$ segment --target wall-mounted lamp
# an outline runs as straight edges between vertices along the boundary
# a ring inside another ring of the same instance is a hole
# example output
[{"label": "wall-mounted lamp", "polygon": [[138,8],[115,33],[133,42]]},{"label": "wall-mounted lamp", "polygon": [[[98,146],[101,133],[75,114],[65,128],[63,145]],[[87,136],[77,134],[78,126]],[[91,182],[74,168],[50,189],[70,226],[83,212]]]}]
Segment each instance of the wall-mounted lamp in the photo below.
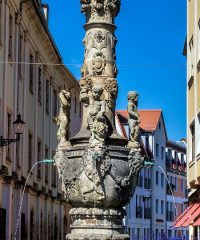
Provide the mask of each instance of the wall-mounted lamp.
[{"label": "wall-mounted lamp", "polygon": [[21,114],[18,114],[17,117],[16,121],[13,122],[14,127],[14,131],[16,135],[16,138],[14,139],[3,139],[3,138],[1,135],[0,142],[0,147],[6,146],[10,144],[10,143],[14,143],[19,141],[20,139],[20,135],[23,134],[23,130],[24,130],[25,123],[21,118]]}]

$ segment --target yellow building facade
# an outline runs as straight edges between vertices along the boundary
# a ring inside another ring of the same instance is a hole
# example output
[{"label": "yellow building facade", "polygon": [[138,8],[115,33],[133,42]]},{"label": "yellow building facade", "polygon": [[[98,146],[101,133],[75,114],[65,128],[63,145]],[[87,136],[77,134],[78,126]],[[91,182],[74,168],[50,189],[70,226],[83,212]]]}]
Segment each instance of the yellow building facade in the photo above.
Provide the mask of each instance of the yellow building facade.
[{"label": "yellow building facade", "polygon": [[[25,122],[25,130],[18,143],[13,143],[6,147],[0,146],[0,239],[4,240],[9,240],[14,239],[14,235],[23,187],[32,166],[39,160],[52,158],[55,152],[57,141],[56,135],[57,131],[56,119],[59,109],[58,92],[63,89],[70,91],[72,97],[71,108],[71,112],[70,135],[73,136],[79,129],[81,117],[81,106],[79,100],[79,88],[76,79],[62,63],[62,59],[51,35],[48,29],[47,19],[45,17],[47,10],[45,5],[45,13],[39,0],[0,0],[0,135],[4,138],[15,138],[13,123],[16,119],[19,112]],[[38,239],[42,240],[47,239],[64,239],[67,230],[68,220],[68,207],[63,198],[60,181],[55,167],[50,164],[37,166],[29,178],[24,198],[17,239]]]},{"label": "yellow building facade", "polygon": [[[187,47],[185,48],[187,57],[187,135],[188,147],[187,151],[188,157],[188,165],[187,170],[189,194],[189,199],[190,203],[193,203],[199,201],[200,193],[200,0],[187,0]],[[190,225],[190,239],[194,239],[191,237],[200,237],[200,227]]]}]

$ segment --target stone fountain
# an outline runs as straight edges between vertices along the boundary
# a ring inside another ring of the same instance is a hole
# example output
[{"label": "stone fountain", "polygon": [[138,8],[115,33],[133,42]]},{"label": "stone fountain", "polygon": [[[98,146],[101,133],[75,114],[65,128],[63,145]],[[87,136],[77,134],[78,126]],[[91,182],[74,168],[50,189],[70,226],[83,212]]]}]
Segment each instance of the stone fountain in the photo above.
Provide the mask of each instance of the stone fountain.
[{"label": "stone fountain", "polygon": [[144,160],[141,154],[139,142],[139,125],[140,121],[137,109],[138,101],[138,96],[137,92],[132,91],[128,93],[128,106],[130,133],[130,140],[122,138],[117,132],[115,126],[115,107],[118,90],[115,48],[117,40],[114,33],[116,28],[114,21],[120,10],[120,0],[81,0],[81,11],[86,15],[86,23],[84,27],[87,32],[83,41],[85,47],[84,62],[81,70],[82,76],[80,80],[80,97],[83,107],[83,116],[81,128],[78,134],[70,139],[68,137],[68,131],[70,116],[70,93],[63,90],[59,95],[61,106],[58,121],[59,128],[57,137],[59,142],[55,157],[55,163],[57,167],[66,199],[72,207],[70,214],[72,220],[71,229],[71,233],[66,236],[66,239],[75,240],[100,240],[129,239],[129,236],[124,232],[123,219],[125,215],[125,211],[123,207],[128,204],[135,190],[138,174],[143,165]]}]

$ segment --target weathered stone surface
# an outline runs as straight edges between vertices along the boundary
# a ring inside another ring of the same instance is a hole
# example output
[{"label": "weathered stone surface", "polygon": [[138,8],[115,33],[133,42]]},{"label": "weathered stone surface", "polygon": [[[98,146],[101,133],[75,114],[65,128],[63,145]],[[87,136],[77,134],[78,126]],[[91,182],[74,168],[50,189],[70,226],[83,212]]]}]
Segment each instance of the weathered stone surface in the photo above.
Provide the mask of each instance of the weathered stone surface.
[{"label": "weathered stone surface", "polygon": [[129,239],[128,235],[124,234],[123,218],[125,214],[124,209],[116,208],[97,208],[83,208],[71,209],[70,215],[71,215],[73,223],[71,227],[72,231],[67,237],[67,239],[111,239]]},{"label": "weathered stone surface", "polygon": [[[80,81],[80,99],[83,105],[83,116],[82,125],[80,131],[77,135],[70,139],[70,145],[59,144],[56,154],[54,158],[62,184],[66,199],[73,207],[70,213],[72,221],[71,232],[65,239],[72,240],[128,240],[129,236],[124,233],[123,219],[125,212],[122,207],[128,203],[135,190],[138,174],[143,165],[144,160],[140,153],[139,140],[139,120],[137,112],[137,94],[129,93],[128,103],[129,121],[131,132],[131,139],[127,147],[128,141],[120,136],[117,132],[115,126],[115,107],[118,91],[115,47],[117,41],[114,32],[116,28],[114,24],[114,20],[118,13],[120,8],[120,0],[81,0],[82,11],[86,17],[86,22],[85,26],[86,34],[83,42],[85,47],[84,63],[81,70],[82,74]],[[66,115],[62,118],[63,111],[60,111],[61,115],[60,129],[58,134],[60,142],[65,142],[65,131],[61,131],[66,124]]]}]

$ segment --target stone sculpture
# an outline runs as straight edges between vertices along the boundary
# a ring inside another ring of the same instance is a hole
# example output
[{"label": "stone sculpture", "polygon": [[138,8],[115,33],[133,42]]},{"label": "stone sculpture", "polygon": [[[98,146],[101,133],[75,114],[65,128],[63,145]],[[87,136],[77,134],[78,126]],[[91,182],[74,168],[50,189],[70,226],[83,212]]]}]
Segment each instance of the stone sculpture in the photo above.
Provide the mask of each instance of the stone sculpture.
[{"label": "stone sculpture", "polygon": [[81,70],[82,74],[80,81],[80,98],[83,108],[82,124],[79,133],[69,139],[71,146],[61,148],[59,143],[54,159],[56,163],[66,199],[72,207],[70,213],[72,221],[71,228],[71,233],[66,236],[67,240],[128,240],[129,236],[124,232],[123,219],[125,212],[123,208],[129,201],[135,190],[138,174],[143,165],[144,160],[141,154],[139,146],[139,116],[137,120],[137,99],[136,95],[130,94],[128,109],[130,117],[129,121],[131,132],[131,138],[129,143],[117,133],[115,125],[115,108],[118,91],[115,46],[117,41],[114,32],[116,28],[114,22],[120,8],[120,0],[81,0],[81,9],[84,13],[86,17],[86,23],[84,26],[86,33],[84,40],[85,51],[83,66]]},{"label": "stone sculpture", "polygon": [[88,113],[87,122],[88,120],[88,127],[91,133],[90,144],[90,145],[94,146],[99,144],[103,144],[106,136],[106,131],[107,129],[105,117],[105,101],[100,99],[102,98],[101,97],[103,92],[103,87],[101,86],[97,86],[97,85],[92,88],[92,96],[90,99]]},{"label": "stone sculpture", "polygon": [[71,97],[70,93],[64,90],[62,90],[59,95],[60,103],[60,109],[59,114],[57,120],[57,124],[59,127],[57,134],[57,137],[59,144],[60,147],[65,146],[70,143],[69,142],[68,140],[69,134],[69,127],[70,115]]},{"label": "stone sculpture", "polygon": [[139,129],[140,119],[139,114],[137,110],[138,102],[138,93],[134,91],[130,91],[128,94],[128,105],[127,109],[129,116],[128,123],[129,121],[130,135],[130,140],[128,144],[128,146],[132,148],[139,149],[140,147],[139,140],[140,142],[140,127]]}]

